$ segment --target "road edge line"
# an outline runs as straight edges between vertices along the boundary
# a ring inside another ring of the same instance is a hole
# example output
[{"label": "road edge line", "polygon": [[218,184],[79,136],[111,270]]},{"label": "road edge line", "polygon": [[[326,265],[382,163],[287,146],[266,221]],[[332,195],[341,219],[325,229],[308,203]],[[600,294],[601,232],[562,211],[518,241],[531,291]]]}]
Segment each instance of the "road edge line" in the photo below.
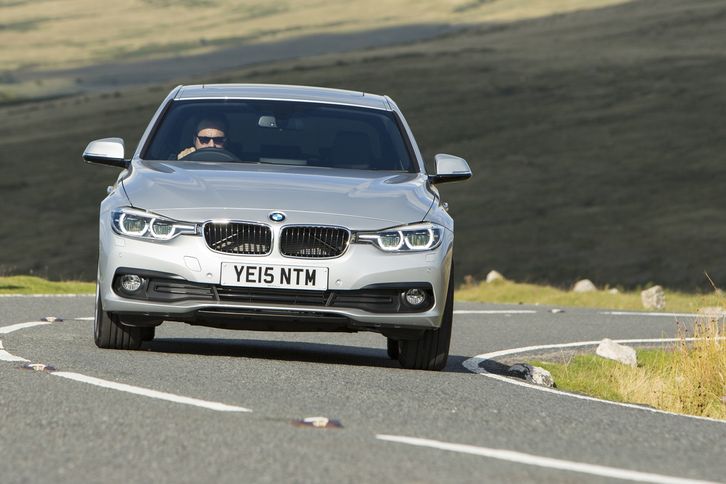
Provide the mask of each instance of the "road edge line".
[{"label": "road edge line", "polygon": [[617,479],[660,484],[716,484],[712,481],[706,481],[675,477],[645,472],[558,459],[508,450],[483,447],[464,444],[458,444],[419,438],[381,434],[377,434],[375,439],[391,442],[473,455],[527,465]]},{"label": "road edge line", "polygon": [[[597,346],[601,341],[585,341],[569,343],[538,345],[510,349],[481,354],[464,360],[461,364],[466,370],[495,380],[544,392],[583,400],[604,403],[617,406],[673,416],[689,418],[722,424],[726,424],[726,420],[715,419],[708,417],[676,413],[636,404],[617,402],[559,390],[530,383],[501,375],[491,373],[480,366],[483,362],[504,356],[543,350],[571,348],[587,346]],[[653,338],[649,339],[622,339],[613,341],[622,344],[635,344],[664,343],[681,341],[681,338]],[[685,338],[684,341],[694,341],[699,338]]]}]

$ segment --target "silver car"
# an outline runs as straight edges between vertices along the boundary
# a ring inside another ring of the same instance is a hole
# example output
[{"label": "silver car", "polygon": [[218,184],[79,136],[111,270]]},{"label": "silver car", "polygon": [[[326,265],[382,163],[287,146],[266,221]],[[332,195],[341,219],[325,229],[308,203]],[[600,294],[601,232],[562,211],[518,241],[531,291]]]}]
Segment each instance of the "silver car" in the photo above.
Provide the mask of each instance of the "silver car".
[{"label": "silver car", "polygon": [[83,155],[85,161],[124,169],[100,206],[98,274],[94,330],[95,344],[101,348],[136,349],[154,337],[155,327],[166,321],[242,330],[376,332],[388,338],[388,354],[405,368],[439,370],[446,365],[452,327],[454,225],[435,185],[469,178],[472,174],[465,160],[446,154],[436,155],[436,174],[429,174],[410,129],[397,105],[389,97],[349,91],[297,86],[232,84],[180,86],[172,90],[157,110],[130,159],[126,158],[122,138],[108,138],[90,142]]}]

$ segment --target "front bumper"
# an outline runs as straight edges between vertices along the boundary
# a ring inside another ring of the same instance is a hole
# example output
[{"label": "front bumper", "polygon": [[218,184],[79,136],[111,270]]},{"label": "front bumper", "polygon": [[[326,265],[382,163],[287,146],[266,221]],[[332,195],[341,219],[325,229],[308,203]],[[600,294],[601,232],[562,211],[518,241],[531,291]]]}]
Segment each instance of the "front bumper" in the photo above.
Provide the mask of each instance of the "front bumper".
[{"label": "front bumper", "polygon": [[[223,327],[233,327],[227,323],[236,319],[279,321],[281,329],[290,330],[315,328],[337,330],[344,327],[351,331],[364,330],[381,331],[399,329],[434,329],[440,326],[449,281],[453,235],[446,230],[440,248],[428,252],[392,254],[383,252],[371,245],[353,243],[342,256],[334,259],[301,259],[284,257],[275,251],[266,256],[245,256],[217,253],[209,249],[202,236],[181,236],[166,242],[147,241],[119,236],[102,223],[101,230],[99,268],[99,287],[104,310],[126,316],[131,323],[135,317],[150,317]],[[221,286],[221,267],[223,262],[320,267],[328,268],[328,290],[324,292],[286,290],[266,291],[269,297],[248,297],[243,288]],[[156,280],[171,281],[199,289],[179,297],[146,297],[138,299],[123,296],[113,287],[116,274],[133,272],[134,269],[157,275]],[[349,296],[380,295],[380,290],[406,286],[428,288],[434,300],[421,311],[401,310],[400,305],[367,305]],[[336,325],[315,325],[315,321],[336,321]],[[297,300],[294,293],[301,293]]]}]

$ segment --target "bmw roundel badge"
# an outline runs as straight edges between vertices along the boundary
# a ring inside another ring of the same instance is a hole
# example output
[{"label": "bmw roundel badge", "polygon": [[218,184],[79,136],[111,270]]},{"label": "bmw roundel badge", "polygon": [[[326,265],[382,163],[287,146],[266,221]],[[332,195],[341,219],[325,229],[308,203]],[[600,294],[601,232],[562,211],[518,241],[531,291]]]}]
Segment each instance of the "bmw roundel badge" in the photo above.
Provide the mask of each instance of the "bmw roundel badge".
[{"label": "bmw roundel badge", "polygon": [[284,221],[286,217],[284,213],[275,211],[269,214],[269,219],[275,222],[280,222]]}]

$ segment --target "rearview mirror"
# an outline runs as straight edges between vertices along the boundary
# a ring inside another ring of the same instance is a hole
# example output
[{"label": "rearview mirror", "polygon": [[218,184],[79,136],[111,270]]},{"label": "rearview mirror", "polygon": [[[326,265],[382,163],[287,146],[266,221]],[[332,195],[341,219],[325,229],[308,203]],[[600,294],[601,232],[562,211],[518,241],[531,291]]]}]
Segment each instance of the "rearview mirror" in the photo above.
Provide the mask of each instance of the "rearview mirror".
[{"label": "rearview mirror", "polygon": [[430,183],[437,184],[448,182],[461,181],[471,178],[472,174],[468,164],[463,158],[447,154],[435,154],[436,170],[436,175],[429,175]]},{"label": "rearview mirror", "polygon": [[282,130],[304,130],[304,125],[303,120],[298,117],[290,116],[261,115],[258,120],[258,126],[262,128],[272,128]]},{"label": "rearview mirror", "polygon": [[125,159],[124,140],[121,138],[105,138],[90,142],[83,153],[83,158],[86,162],[124,168],[128,167],[128,160]]}]

